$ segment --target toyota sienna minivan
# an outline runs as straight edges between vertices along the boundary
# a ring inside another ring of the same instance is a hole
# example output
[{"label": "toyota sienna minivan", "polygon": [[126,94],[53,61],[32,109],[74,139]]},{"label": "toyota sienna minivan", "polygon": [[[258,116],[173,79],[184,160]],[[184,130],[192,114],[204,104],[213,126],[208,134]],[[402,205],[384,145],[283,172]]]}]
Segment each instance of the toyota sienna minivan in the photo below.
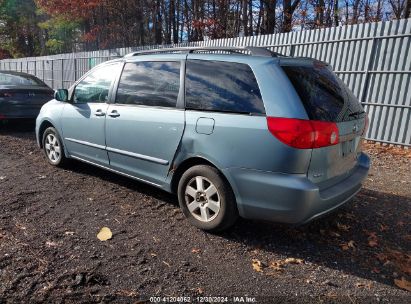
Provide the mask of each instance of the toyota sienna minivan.
[{"label": "toyota sienna minivan", "polygon": [[130,54],[122,58],[106,62],[90,70],[69,89],[56,91],[54,99],[43,106],[36,123],[37,142],[51,165],[62,166],[70,159],[79,160],[152,185],[176,194],[183,213],[193,225],[208,231],[220,231],[233,225],[238,217],[294,224],[303,224],[338,208],[358,192],[370,166],[369,157],[361,151],[361,138],[367,127],[367,116],[359,102],[326,63],[309,58],[286,57],[263,48],[246,47],[242,48],[180,48],[145,51]]}]

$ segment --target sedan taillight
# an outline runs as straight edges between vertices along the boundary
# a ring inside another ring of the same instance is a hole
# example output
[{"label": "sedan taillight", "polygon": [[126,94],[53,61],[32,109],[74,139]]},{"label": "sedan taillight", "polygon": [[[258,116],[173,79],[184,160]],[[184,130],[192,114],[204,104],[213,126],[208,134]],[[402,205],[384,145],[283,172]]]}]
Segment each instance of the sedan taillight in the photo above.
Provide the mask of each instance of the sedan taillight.
[{"label": "sedan taillight", "polygon": [[3,97],[4,98],[11,97],[14,95],[12,93],[6,92],[0,92],[0,98]]}]

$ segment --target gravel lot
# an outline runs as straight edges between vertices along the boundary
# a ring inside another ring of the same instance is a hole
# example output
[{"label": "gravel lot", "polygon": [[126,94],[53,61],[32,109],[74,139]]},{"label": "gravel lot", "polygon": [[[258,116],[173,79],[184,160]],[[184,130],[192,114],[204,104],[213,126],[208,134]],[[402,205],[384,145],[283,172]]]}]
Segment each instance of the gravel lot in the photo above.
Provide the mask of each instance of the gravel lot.
[{"label": "gravel lot", "polygon": [[[365,149],[372,157],[373,167],[362,191],[339,211],[319,220],[298,228],[282,225],[240,220],[234,228],[221,235],[207,234],[189,225],[180,211],[175,197],[152,187],[78,162],[73,162],[67,170],[57,169],[49,165],[35,143],[31,123],[22,126],[13,124],[0,127],[0,302],[136,302],[148,300],[150,296],[190,296],[197,300],[204,296],[223,297],[244,296],[256,297],[257,302],[332,302],[351,303],[376,301],[402,303],[411,302],[411,292],[397,287],[411,280],[411,153],[405,150],[366,144]],[[113,238],[106,242],[99,241],[95,236],[104,225],[113,230]]]}]

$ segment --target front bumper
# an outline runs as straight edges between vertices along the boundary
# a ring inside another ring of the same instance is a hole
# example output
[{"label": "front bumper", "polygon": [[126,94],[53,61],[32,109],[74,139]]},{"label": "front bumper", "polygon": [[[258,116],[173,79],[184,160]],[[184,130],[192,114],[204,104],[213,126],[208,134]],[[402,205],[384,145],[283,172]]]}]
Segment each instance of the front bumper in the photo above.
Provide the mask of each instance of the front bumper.
[{"label": "front bumper", "polygon": [[293,224],[303,224],[331,211],[339,207],[349,200],[361,189],[362,181],[367,177],[370,165],[370,159],[366,154],[361,153],[358,159],[358,163],[345,178],[330,187],[321,190],[304,175],[274,173],[240,168],[233,168],[224,170],[225,175],[229,180],[236,196],[238,209],[241,216],[245,218],[263,220]]}]

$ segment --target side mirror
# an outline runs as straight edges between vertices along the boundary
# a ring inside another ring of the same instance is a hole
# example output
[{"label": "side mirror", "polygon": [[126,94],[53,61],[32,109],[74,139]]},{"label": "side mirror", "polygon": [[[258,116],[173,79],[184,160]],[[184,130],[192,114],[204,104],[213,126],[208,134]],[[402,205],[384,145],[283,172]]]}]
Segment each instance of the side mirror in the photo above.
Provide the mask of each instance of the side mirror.
[{"label": "side mirror", "polygon": [[57,101],[66,102],[68,101],[68,90],[66,89],[59,89],[55,91],[54,96],[54,97]]}]

